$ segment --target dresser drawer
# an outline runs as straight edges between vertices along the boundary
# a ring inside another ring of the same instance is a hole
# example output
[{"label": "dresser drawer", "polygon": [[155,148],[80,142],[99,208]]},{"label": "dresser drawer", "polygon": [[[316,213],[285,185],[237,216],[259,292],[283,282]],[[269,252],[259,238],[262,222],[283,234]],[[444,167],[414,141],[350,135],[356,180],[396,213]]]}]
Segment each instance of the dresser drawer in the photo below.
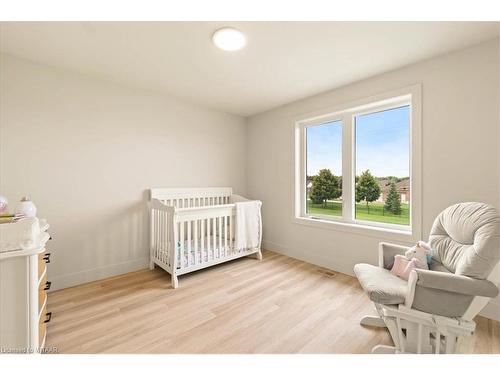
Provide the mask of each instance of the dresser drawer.
[{"label": "dresser drawer", "polygon": [[38,277],[40,278],[45,271],[46,269],[46,264],[49,263],[50,263],[50,256],[51,254],[45,251],[44,252],[39,254],[38,257]]},{"label": "dresser drawer", "polygon": [[42,314],[40,315],[38,331],[39,331],[39,334],[38,338],[39,342],[38,345],[40,346],[42,345],[45,338],[46,330],[46,322],[45,324],[46,316],[46,306],[43,310]]},{"label": "dresser drawer", "polygon": [[45,274],[42,279],[39,280],[38,289],[40,291],[45,289],[46,288],[47,278],[47,274]]},{"label": "dresser drawer", "polygon": [[47,327],[47,323],[49,323],[52,317],[52,313],[51,312],[47,312],[47,306],[45,306],[39,318],[39,344],[40,346],[43,342],[45,335]]},{"label": "dresser drawer", "polygon": [[40,290],[38,293],[38,311],[40,315],[40,313],[45,304],[47,299],[47,295],[45,290]]}]

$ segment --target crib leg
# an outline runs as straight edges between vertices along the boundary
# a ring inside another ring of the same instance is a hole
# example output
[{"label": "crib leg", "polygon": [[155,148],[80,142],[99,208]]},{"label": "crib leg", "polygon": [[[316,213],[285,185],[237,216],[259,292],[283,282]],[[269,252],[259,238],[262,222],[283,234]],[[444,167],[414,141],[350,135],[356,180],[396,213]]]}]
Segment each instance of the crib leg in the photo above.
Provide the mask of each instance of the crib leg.
[{"label": "crib leg", "polygon": [[172,274],[171,277],[172,288],[175,289],[178,287],[178,277],[174,274]]},{"label": "crib leg", "polygon": [[154,269],[155,265],[154,261],[152,260],[150,260],[149,265],[149,269],[152,270]]},{"label": "crib leg", "polygon": [[259,251],[255,253],[253,253],[250,255],[248,256],[254,258],[258,260],[262,260],[262,253],[260,249],[259,250]]}]

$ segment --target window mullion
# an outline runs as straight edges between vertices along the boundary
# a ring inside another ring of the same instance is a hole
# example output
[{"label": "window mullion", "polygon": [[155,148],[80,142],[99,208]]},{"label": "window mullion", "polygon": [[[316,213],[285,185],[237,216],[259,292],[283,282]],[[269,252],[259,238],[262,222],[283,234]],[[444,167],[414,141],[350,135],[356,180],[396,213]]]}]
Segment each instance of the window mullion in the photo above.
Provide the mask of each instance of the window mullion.
[{"label": "window mullion", "polygon": [[342,195],[343,204],[342,211],[342,219],[349,222],[353,220],[353,199],[354,201],[353,188],[354,185],[353,180],[353,171],[354,167],[353,156],[353,120],[351,115],[348,113],[342,117]]}]

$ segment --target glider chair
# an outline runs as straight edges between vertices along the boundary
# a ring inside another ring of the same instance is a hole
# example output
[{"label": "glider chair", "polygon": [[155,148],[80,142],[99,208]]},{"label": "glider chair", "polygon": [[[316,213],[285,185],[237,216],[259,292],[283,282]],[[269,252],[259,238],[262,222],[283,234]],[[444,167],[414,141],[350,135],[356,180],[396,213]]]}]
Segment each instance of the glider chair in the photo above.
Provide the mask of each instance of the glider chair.
[{"label": "glider chair", "polygon": [[474,333],[475,325],[473,319],[491,299],[497,295],[499,291],[497,286],[500,281],[500,216],[495,208],[483,203],[469,202],[454,205],[442,211],[435,220],[430,233],[429,242],[432,249],[432,261],[428,270],[419,269],[411,271],[408,282],[390,273],[396,254],[404,254],[408,247],[385,243],[379,243],[379,265],[355,264],[354,271],[362,287],[369,297],[374,302],[378,316],[364,316],[360,324],[387,328],[395,346],[376,345],[371,353],[460,353],[460,343],[463,337]]}]

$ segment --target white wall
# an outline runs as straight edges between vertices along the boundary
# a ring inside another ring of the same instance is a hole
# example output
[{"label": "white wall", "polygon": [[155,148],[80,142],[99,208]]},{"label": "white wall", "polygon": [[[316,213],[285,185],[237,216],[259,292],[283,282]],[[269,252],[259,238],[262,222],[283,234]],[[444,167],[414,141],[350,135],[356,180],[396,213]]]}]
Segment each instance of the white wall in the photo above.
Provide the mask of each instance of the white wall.
[{"label": "white wall", "polygon": [[232,186],[236,192],[244,194],[246,187],[245,155],[246,151],[246,132],[245,119],[189,105],[167,97],[98,80],[86,76],[36,64],[3,54],[0,61],[0,191],[13,203],[23,195],[30,195],[38,207],[40,216],[48,219],[54,240],[48,246],[54,257],[49,269],[54,288],[58,288],[146,267],[148,254],[147,220],[145,213],[146,190],[151,187]]},{"label": "white wall", "polygon": [[[376,263],[379,238],[326,229],[321,229],[292,223],[293,207],[293,152],[292,143],[294,120],[298,116],[324,108],[367,97],[417,83],[422,83],[423,101],[423,203],[423,236],[427,237],[434,218],[443,209],[451,204],[462,201],[483,201],[499,207],[499,137],[498,130],[499,80],[498,41],[495,40],[368,79],[315,96],[298,101],[250,118],[248,122],[248,195],[263,200],[264,234],[265,247],[301,259],[351,275],[354,264],[360,262]],[[335,70],[335,60],[331,67]]]}]

